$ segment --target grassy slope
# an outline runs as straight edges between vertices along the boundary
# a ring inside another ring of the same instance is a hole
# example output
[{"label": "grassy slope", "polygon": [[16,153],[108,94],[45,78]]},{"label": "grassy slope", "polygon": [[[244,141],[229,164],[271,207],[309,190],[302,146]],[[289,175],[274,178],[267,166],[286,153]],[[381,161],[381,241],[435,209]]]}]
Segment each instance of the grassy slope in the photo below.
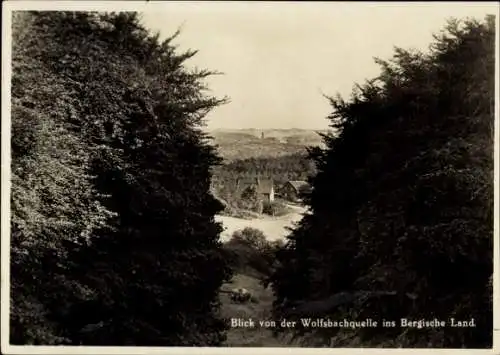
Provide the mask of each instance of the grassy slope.
[{"label": "grassy slope", "polygon": [[[219,152],[226,161],[256,157],[282,156],[305,150],[306,146],[320,144],[317,134],[312,131],[288,130],[282,130],[264,131],[265,136],[269,139],[260,139],[260,130],[236,130],[232,131],[220,130],[209,133],[214,139],[214,143],[219,146]],[[222,304],[221,313],[229,322],[231,318],[251,318],[256,321],[270,319],[273,297],[271,289],[264,289],[257,276],[240,273],[236,273],[231,284],[223,285],[222,290],[242,287],[248,290],[256,298],[257,303],[240,304],[231,302],[227,293],[220,294]],[[228,332],[225,346],[232,347],[292,347],[298,345],[283,337],[277,338],[273,337],[272,330],[257,327],[252,329],[248,328],[231,328]],[[284,142],[285,137],[300,136],[302,142],[292,143]]]},{"label": "grassy slope", "polygon": [[[221,293],[222,311],[222,315],[230,321],[230,318],[237,318],[252,319],[256,321],[269,319],[271,312],[273,297],[271,289],[264,289],[260,283],[258,278],[242,274],[235,274],[232,284],[224,285],[223,288],[228,290],[241,287],[246,288],[257,299],[258,303],[254,303],[250,302],[245,304],[232,303],[228,294]],[[286,338],[274,338],[271,330],[258,327],[254,328],[232,328],[228,331],[226,344],[225,345],[229,347],[292,347],[297,345],[289,342]]]}]

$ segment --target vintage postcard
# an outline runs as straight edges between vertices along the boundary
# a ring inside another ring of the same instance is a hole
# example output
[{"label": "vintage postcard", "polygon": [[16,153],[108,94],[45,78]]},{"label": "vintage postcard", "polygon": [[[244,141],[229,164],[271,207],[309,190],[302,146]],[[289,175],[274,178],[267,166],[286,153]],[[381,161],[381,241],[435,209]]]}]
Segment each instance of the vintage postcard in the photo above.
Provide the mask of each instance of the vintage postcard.
[{"label": "vintage postcard", "polygon": [[498,284],[498,216],[498,97],[498,4],[494,2],[423,3],[413,2],[313,2],[7,1],[3,3],[2,40],[2,352],[6,354],[352,354],[413,353],[499,353]]}]

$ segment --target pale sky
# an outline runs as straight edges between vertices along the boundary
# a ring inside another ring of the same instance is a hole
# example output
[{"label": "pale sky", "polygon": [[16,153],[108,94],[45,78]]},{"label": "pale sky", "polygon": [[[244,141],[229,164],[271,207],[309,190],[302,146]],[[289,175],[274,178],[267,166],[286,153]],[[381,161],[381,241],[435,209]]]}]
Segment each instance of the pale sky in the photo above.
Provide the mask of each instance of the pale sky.
[{"label": "pale sky", "polygon": [[221,71],[224,75],[209,78],[208,83],[212,94],[219,97],[228,96],[231,102],[218,108],[207,116],[207,128],[290,128],[323,129],[329,124],[325,117],[331,112],[328,102],[321,94],[349,96],[354,84],[376,76],[380,72],[372,57],[387,59],[393,54],[393,47],[426,49],[432,41],[432,34],[442,29],[448,17],[472,17],[483,19],[486,14],[498,14],[498,6],[494,3],[403,3],[268,2],[180,2],[174,3],[153,4],[142,14],[143,24],[154,31],[159,31],[162,38],[170,36],[181,26],[181,34],[174,42],[180,50],[193,49],[199,50],[198,54],[185,63],[189,66]]}]

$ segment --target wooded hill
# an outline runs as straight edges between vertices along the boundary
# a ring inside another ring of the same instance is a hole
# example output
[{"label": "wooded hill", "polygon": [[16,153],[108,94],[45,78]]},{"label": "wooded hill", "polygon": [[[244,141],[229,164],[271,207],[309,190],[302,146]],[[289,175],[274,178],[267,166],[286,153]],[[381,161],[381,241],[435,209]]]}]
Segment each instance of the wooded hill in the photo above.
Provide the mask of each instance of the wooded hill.
[{"label": "wooded hill", "polygon": [[306,148],[310,146],[324,146],[320,134],[327,133],[325,130],[321,131],[294,129],[276,129],[272,130],[266,129],[262,130],[256,129],[237,129],[233,130],[225,129],[220,129],[207,132],[213,138],[213,142],[226,163],[236,160],[244,160],[252,158],[270,158],[299,153],[306,153]]}]

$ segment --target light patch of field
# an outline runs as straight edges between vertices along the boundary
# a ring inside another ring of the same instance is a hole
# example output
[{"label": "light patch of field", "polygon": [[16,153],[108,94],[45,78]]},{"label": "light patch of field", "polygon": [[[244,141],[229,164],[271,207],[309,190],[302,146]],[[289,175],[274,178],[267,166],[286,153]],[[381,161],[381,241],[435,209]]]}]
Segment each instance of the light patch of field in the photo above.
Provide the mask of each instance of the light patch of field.
[{"label": "light patch of field", "polygon": [[293,227],[296,222],[300,221],[306,208],[296,206],[289,205],[293,212],[283,216],[278,217],[264,216],[260,218],[248,219],[243,219],[234,217],[217,215],[216,217],[216,221],[222,223],[224,230],[221,234],[221,241],[226,242],[230,239],[234,232],[249,227],[261,230],[269,241],[282,240],[291,232],[286,228]]}]

